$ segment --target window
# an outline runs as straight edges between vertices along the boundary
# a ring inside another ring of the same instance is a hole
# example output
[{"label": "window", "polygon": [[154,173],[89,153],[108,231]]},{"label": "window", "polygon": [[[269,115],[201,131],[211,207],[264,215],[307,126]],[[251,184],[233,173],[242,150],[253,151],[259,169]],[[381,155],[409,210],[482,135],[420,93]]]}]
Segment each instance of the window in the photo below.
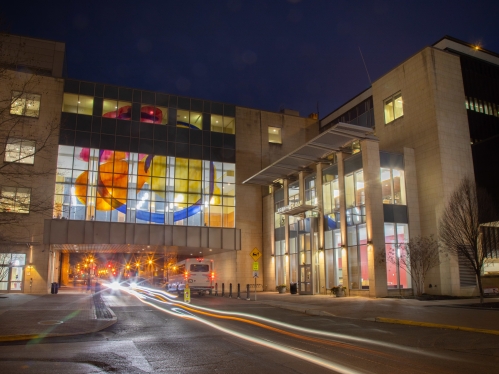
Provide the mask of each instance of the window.
[{"label": "window", "polygon": [[40,95],[24,93],[17,91],[13,91],[12,94],[10,114],[17,115],[39,118],[40,101],[41,97]]},{"label": "window", "polygon": [[381,180],[382,188],[383,204],[387,204],[406,205],[405,179],[403,170],[386,168],[381,168]]},{"label": "window", "polygon": [[410,276],[404,268],[400,266],[400,259],[405,257],[406,253],[404,244],[409,241],[408,230],[408,225],[406,224],[384,223],[385,237],[385,244],[387,273],[387,288],[411,288],[412,285]]},{"label": "window", "polygon": [[219,132],[231,134],[235,134],[235,120],[233,117],[229,117],[225,116],[212,114],[211,117],[211,131],[215,132]]},{"label": "window", "polygon": [[304,181],[305,187],[305,200],[306,204],[311,205],[316,205],[317,203],[316,190],[316,184],[315,182],[316,176],[314,173],[313,175],[307,176]]},{"label": "window", "polygon": [[160,124],[168,124],[168,109],[165,107],[156,107],[149,105],[141,105],[140,121],[142,122]]},{"label": "window", "polygon": [[12,253],[0,253],[0,291],[22,291],[23,275],[23,268],[26,262],[26,254]]},{"label": "window", "polygon": [[29,213],[30,195],[32,191],[28,188],[23,188],[0,186],[0,212],[19,213]]},{"label": "window", "polygon": [[369,289],[369,275],[368,260],[367,237],[366,224],[353,226],[347,228],[348,258],[348,262],[350,285],[351,289]]},{"label": "window", "polygon": [[209,266],[208,264],[191,264],[190,267],[190,271],[193,272],[208,272],[210,271]]},{"label": "window", "polygon": [[198,112],[190,112],[186,110],[179,110],[181,109],[177,110],[177,126],[183,126],[191,129],[195,129],[196,128],[202,130],[202,113]]},{"label": "window", "polygon": [[28,164],[34,164],[35,145],[34,141],[18,139],[14,138],[9,138],[6,145],[4,162],[14,162]]},{"label": "window", "polygon": [[281,129],[276,127],[269,127],[268,129],[269,139],[269,143],[271,143],[282,144],[281,133]]},{"label": "window", "polygon": [[467,97],[465,101],[465,105],[466,109],[474,111],[488,115],[492,115],[498,117],[499,115],[498,110],[498,106],[494,103],[489,102],[480,100],[471,97]]},{"label": "window", "polygon": [[348,226],[365,222],[365,195],[364,188],[363,169],[345,176],[345,197],[347,221]]},{"label": "window", "polygon": [[274,194],[274,202],[275,206],[274,215],[274,226],[275,228],[284,227],[285,221],[285,216],[281,214],[277,213],[279,209],[280,208],[284,206],[284,190],[285,189],[281,188],[277,190],[276,190]]},{"label": "window", "polygon": [[193,159],[177,158],[169,156],[150,155],[101,149],[59,146],[53,216],[73,220],[86,220],[198,226],[227,227],[235,227],[235,210],[236,206],[235,187],[235,164]]},{"label": "window", "polygon": [[62,112],[75,113],[89,115],[93,115],[93,109],[94,99],[92,96],[88,96],[66,93],[64,93],[63,100]]},{"label": "window", "polygon": [[403,116],[403,102],[401,93],[399,92],[384,101],[385,124],[387,124],[402,116]]},{"label": "window", "polygon": [[106,99],[103,99],[103,105],[102,116],[109,118],[115,118],[123,120],[131,120],[131,114],[132,108],[130,102],[126,102]]}]

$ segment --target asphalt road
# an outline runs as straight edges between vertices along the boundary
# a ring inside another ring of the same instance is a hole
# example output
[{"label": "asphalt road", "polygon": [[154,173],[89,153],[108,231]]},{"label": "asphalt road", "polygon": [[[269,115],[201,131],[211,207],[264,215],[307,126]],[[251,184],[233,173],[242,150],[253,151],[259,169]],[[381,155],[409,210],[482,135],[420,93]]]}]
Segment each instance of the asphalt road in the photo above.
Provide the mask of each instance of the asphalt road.
[{"label": "asphalt road", "polygon": [[[193,296],[191,306],[186,306],[167,300],[164,296],[143,292],[136,297],[123,292],[115,292],[104,297],[119,319],[116,324],[98,333],[64,338],[53,338],[35,342],[1,343],[0,348],[0,373],[140,373],[144,372],[165,373],[324,373],[329,372],[352,373],[495,373],[499,362],[499,340],[497,336],[467,332],[398,325],[382,324],[355,319],[305,315],[300,313],[256,303],[228,303],[222,298]],[[198,310],[199,305],[212,310]]]}]

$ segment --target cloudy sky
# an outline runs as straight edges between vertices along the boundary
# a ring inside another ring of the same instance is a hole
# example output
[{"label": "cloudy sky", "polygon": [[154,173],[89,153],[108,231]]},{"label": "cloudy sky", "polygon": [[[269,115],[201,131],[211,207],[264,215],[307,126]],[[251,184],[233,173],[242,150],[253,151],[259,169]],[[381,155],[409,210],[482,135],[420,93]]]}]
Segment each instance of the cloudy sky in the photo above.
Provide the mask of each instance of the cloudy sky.
[{"label": "cloudy sky", "polygon": [[371,85],[362,58],[372,81],[426,46],[431,45],[446,34],[499,53],[499,1],[451,1],[437,0],[401,1],[375,0],[371,1],[301,0],[246,0],[78,1],[25,1],[0,5],[0,16],[6,31],[17,34],[66,42],[68,77],[164,92],[274,111],[286,108],[298,110],[303,116],[319,110],[321,118]]}]

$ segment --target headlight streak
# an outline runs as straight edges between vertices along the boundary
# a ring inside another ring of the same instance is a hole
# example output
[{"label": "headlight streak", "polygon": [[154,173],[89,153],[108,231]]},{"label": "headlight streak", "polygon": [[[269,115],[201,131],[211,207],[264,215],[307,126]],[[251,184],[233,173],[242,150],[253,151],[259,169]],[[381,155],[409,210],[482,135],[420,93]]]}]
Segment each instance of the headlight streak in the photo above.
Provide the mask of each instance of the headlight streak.
[{"label": "headlight streak", "polygon": [[175,316],[197,321],[202,323],[227,334],[268,348],[273,349],[285,354],[290,355],[337,372],[344,374],[360,374],[361,372],[346,367],[342,365],[331,362],[304,352],[297,351],[292,348],[274,343],[233,331],[227,329],[194,315],[186,315],[164,309],[159,306],[147,301],[139,299],[144,303],[161,311]]},{"label": "headlight streak", "polygon": [[[205,311],[209,313],[213,313],[235,317],[247,318],[251,320],[256,320],[284,328],[297,331],[308,334],[323,336],[328,338],[337,339],[342,339],[357,343],[371,344],[373,345],[400,351],[412,354],[417,354],[438,358],[447,359],[447,357],[440,354],[429,352],[425,352],[413,347],[406,347],[380,341],[337,333],[317,330],[291,325],[278,321],[259,316],[242,313],[221,311],[185,303],[176,299],[173,304],[178,304],[195,312],[196,310]],[[166,293],[162,291],[158,291],[147,288],[142,288],[145,290],[168,297]],[[242,321],[249,323],[246,319]]]}]

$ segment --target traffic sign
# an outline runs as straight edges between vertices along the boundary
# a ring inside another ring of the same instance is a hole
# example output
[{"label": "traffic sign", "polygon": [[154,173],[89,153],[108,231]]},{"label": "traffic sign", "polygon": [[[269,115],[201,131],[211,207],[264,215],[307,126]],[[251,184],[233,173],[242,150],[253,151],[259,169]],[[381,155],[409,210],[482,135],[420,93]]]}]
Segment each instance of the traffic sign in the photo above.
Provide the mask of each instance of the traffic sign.
[{"label": "traffic sign", "polygon": [[259,264],[256,260],[254,263],[253,261],[253,271],[258,271],[259,269]]},{"label": "traffic sign", "polygon": [[253,258],[253,261],[257,261],[261,256],[261,252],[255,247],[250,253],[251,258]]},{"label": "traffic sign", "polygon": [[253,271],[253,278],[255,278],[255,279],[259,277],[259,272],[257,271]]}]

